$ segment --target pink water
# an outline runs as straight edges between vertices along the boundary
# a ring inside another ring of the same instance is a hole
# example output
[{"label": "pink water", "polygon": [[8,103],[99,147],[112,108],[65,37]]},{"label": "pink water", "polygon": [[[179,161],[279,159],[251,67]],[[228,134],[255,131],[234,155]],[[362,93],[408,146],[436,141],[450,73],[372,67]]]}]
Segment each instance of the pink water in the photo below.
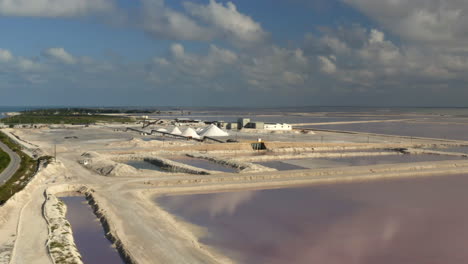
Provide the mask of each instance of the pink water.
[{"label": "pink water", "polygon": [[398,180],[390,180],[366,183],[343,184],[298,188],[160,197],[156,201],[169,211],[189,222],[207,228],[209,235],[200,239],[200,241],[216,248],[226,255],[240,263],[263,263],[276,264],[291,263],[362,264],[417,264],[468,263],[468,251],[466,247],[468,243],[468,175]]}]

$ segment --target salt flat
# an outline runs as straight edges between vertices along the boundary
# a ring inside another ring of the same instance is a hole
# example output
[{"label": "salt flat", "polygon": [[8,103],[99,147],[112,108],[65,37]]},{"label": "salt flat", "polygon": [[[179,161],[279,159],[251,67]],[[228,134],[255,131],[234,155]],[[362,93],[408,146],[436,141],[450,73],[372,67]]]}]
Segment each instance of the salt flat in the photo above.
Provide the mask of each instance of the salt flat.
[{"label": "salt flat", "polygon": [[[164,194],[202,193],[232,190],[283,188],[287,186],[295,186],[384,179],[422,176],[453,175],[468,172],[468,161],[462,158],[458,159],[434,161],[411,163],[367,165],[363,166],[277,171],[262,167],[249,167],[249,158],[261,154],[251,148],[250,143],[261,137],[270,152],[279,154],[277,161],[295,152],[309,158],[312,153],[362,152],[371,155],[389,149],[432,147],[439,145],[456,147],[468,143],[464,141],[397,137],[375,135],[370,138],[368,134],[352,134],[315,131],[315,134],[289,133],[249,133],[237,132],[230,135],[238,139],[239,143],[210,143],[172,139],[154,136],[152,141],[145,141],[143,136],[131,131],[124,132],[124,126],[94,125],[86,128],[70,126],[54,129],[3,129],[9,134],[13,133],[22,139],[27,148],[37,147],[43,154],[52,155],[57,149],[57,160],[41,170],[25,190],[17,194],[0,209],[0,263],[52,263],[46,244],[49,234],[47,222],[43,215],[44,194],[47,189],[50,195],[85,190],[92,195],[102,214],[108,221],[110,231],[122,246],[122,250],[134,263],[229,263],[233,261],[215,249],[201,243],[198,238],[202,231],[190,224],[179,220],[153,202],[154,196]],[[187,154],[203,155],[215,162],[233,165],[237,164],[242,168],[239,173],[212,171],[205,175],[176,172],[161,172],[148,170],[128,169],[121,159],[143,160],[158,156],[168,159]],[[100,159],[88,158],[85,166],[83,153],[96,152]],[[104,168],[112,173],[103,175]]]}]

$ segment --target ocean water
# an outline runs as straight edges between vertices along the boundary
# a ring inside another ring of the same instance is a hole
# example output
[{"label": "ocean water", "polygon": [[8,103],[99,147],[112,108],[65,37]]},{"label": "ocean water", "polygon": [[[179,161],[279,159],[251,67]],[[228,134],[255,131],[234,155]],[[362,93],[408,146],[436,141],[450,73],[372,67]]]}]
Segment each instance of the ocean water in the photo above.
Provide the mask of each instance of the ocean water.
[{"label": "ocean water", "polygon": [[[458,139],[465,139],[465,137],[456,135],[459,128],[450,128],[451,125],[460,126],[468,122],[468,108],[387,108],[365,107],[290,107],[288,108],[190,108],[184,109],[184,116],[179,112],[174,112],[170,115],[149,115],[153,118],[175,118],[182,117],[212,121],[236,122],[239,117],[249,118],[254,121],[277,123],[303,124],[312,123],[325,123],[357,121],[384,120],[411,119],[415,121],[382,123],[342,124],[332,124],[328,127],[323,125],[317,126],[309,126],[309,128],[317,128],[393,134],[402,135],[416,136],[420,133],[425,133],[435,137]],[[438,130],[430,132],[431,128]],[[465,134],[465,130],[461,133]]]},{"label": "ocean water", "polygon": [[10,112],[17,112],[33,109],[39,108],[37,107],[18,106],[0,106],[0,119],[5,117],[5,113]]}]

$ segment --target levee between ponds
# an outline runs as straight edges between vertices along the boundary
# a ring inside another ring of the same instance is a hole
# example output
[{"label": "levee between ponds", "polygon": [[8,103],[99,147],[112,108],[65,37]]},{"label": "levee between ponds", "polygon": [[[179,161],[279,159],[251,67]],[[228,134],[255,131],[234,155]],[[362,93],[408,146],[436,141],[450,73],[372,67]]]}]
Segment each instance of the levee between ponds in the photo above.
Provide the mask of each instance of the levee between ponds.
[{"label": "levee between ponds", "polygon": [[225,166],[237,169],[240,173],[247,173],[267,171],[276,171],[276,169],[268,168],[268,167],[257,164],[255,164],[248,162],[239,161],[235,159],[229,158],[225,158],[217,156],[208,155],[204,154],[197,154],[191,153],[186,155],[189,156],[187,157],[202,159],[224,166]]},{"label": "levee between ponds", "polygon": [[203,176],[179,178],[171,180],[157,180],[147,181],[144,185],[140,185],[141,188],[154,193],[182,193],[193,192],[197,193],[262,188],[279,188],[291,186],[340,183],[398,178],[405,178],[447,175],[464,174],[468,173],[468,161],[461,160],[451,161],[427,162],[422,162],[399,164],[391,164],[334,168],[284,171],[232,175],[227,174],[212,176]]},{"label": "levee between ponds", "polygon": [[184,173],[200,175],[208,175],[213,172],[207,170],[185,164],[168,159],[156,156],[140,155],[119,155],[113,157],[112,160],[119,162],[124,162],[129,160],[133,160],[144,161],[150,163],[163,169],[169,172],[180,173]]},{"label": "levee between ponds", "polygon": [[163,158],[159,157],[148,157],[143,159],[144,161],[160,167],[166,170],[173,172],[185,173],[202,175],[206,175],[210,174],[210,172],[206,170],[195,167],[178,162]]}]

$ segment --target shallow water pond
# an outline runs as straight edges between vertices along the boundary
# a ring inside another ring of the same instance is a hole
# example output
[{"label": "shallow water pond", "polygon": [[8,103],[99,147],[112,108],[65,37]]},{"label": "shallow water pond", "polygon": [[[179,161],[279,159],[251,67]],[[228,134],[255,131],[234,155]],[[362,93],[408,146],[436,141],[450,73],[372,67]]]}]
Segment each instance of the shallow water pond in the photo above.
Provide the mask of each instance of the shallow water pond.
[{"label": "shallow water pond", "polygon": [[167,172],[167,170],[165,170],[162,168],[158,166],[148,162],[140,160],[129,160],[131,161],[127,161],[124,163],[137,169],[155,170],[158,171]]},{"label": "shallow water pond", "polygon": [[82,196],[76,197],[65,197],[59,198],[67,205],[67,210],[66,219],[71,223],[75,243],[82,257],[83,262],[87,264],[96,264],[111,263],[113,264],[124,263],[116,249],[112,247],[112,244],[105,236],[104,230],[100,223],[94,214],[91,208],[87,203],[86,199]]},{"label": "shallow water pond", "polygon": [[382,123],[372,123],[350,124],[316,126],[313,128],[324,129],[341,130],[363,132],[383,134],[397,135],[417,137],[423,137],[458,140],[468,140],[468,124],[452,124],[422,123],[400,122],[386,122]]},{"label": "shallow water pond", "polygon": [[458,160],[463,159],[462,157],[439,155],[432,155],[420,154],[422,155],[400,154],[402,155],[374,156],[351,157],[339,158],[317,158],[295,159],[278,161],[258,162],[262,165],[280,170],[289,170],[309,168],[309,169],[341,167],[350,166],[359,166],[383,164],[404,163],[449,160]]},{"label": "shallow water pond", "polygon": [[468,263],[468,252],[465,247],[468,242],[468,193],[465,188],[468,184],[468,175],[391,180],[362,183],[325,185],[312,187],[174,196],[162,196],[155,201],[166,209],[184,220],[206,228],[210,234],[200,238],[201,242],[213,247],[240,263],[265,263],[274,264],[293,263],[362,264],[429,263]]},{"label": "shallow water pond", "polygon": [[208,160],[195,158],[185,157],[181,157],[177,158],[171,158],[171,160],[182,163],[192,166],[208,170],[220,171],[225,172],[237,172],[237,169],[236,169],[232,167],[224,166]]},{"label": "shallow water pond", "polygon": [[306,167],[304,167],[292,164],[287,163],[280,161],[269,161],[267,162],[259,162],[255,163],[266,167],[267,167],[276,169],[280,171],[289,170],[295,170],[306,169]]}]

